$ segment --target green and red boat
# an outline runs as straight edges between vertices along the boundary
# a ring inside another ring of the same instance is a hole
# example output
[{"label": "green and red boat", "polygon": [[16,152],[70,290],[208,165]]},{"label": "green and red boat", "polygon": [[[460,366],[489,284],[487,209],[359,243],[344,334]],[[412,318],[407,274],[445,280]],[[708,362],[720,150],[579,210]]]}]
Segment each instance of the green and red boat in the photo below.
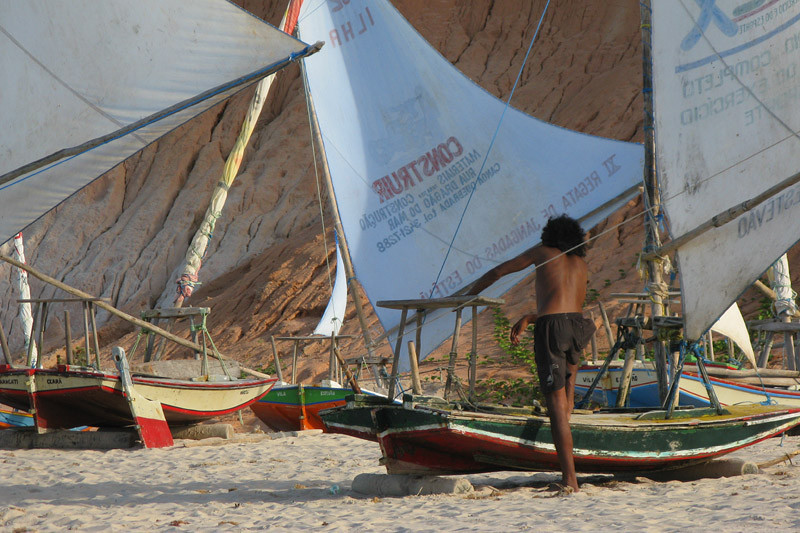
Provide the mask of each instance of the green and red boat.
[{"label": "green and red boat", "polygon": [[[353,390],[330,381],[328,385],[306,385],[300,384],[278,383],[264,396],[249,406],[254,414],[270,428],[276,431],[293,431],[311,429],[326,429],[319,415],[321,411],[345,405],[347,397],[353,394]],[[362,390],[365,395],[386,398],[381,395]]]},{"label": "green and red boat", "polygon": [[[475,409],[433,398],[406,395],[402,405],[366,396],[351,396],[345,407],[320,412],[328,431],[379,442],[382,453],[382,463],[390,474],[441,475],[475,473],[505,470],[539,471],[558,470],[559,465],[547,415],[541,409],[480,406]],[[800,423],[800,409],[751,404],[726,407],[722,415],[712,408],[678,409],[667,419],[664,411],[643,410],[609,411],[575,411],[570,422],[574,443],[575,468],[580,472],[644,472],[683,467],[704,462],[787,431]]]}]

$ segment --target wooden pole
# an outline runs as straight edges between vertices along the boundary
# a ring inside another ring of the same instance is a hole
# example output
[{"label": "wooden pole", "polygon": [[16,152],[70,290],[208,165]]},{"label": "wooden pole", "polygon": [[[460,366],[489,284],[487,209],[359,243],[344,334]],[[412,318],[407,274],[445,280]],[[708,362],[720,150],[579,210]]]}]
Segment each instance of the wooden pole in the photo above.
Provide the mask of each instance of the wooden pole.
[{"label": "wooden pole", "polygon": [[71,331],[70,316],[69,311],[65,309],[64,313],[65,333],[65,348],[66,352],[65,356],[66,364],[71,365],[73,364]]},{"label": "wooden pole", "polygon": [[[648,253],[661,248],[661,243],[657,223],[661,208],[660,190],[658,186],[655,165],[655,149],[652,65],[651,0],[643,0],[640,4],[643,55],[642,60],[643,71],[644,131],[644,178],[645,190],[644,199],[647,210],[645,217],[645,229],[646,283],[651,299],[651,317],[664,316],[663,294],[667,291],[662,278],[661,261],[660,257],[666,255],[666,251],[660,249],[658,257]],[[668,391],[667,364],[667,349],[664,341],[655,341],[654,353],[660,401],[665,401]],[[659,336],[654,319],[653,331],[657,339]]]},{"label": "wooden pole", "polygon": [[278,352],[277,350],[274,336],[270,336],[271,341],[273,353],[276,369],[276,373],[280,381],[283,382],[284,380],[279,358]]},{"label": "wooden pole", "polygon": [[766,368],[771,350],[773,345],[774,339],[774,332],[770,331],[766,333],[765,342],[762,350],[759,357],[758,362],[758,367],[762,368]]},{"label": "wooden pole", "polygon": [[295,340],[293,343],[292,362],[291,383],[296,385],[297,377],[297,356],[299,340]]},{"label": "wooden pole", "polygon": [[2,349],[3,354],[5,363],[13,367],[11,355],[8,345],[7,340],[2,324],[0,324],[0,349]]},{"label": "wooden pole", "polygon": [[339,363],[341,368],[344,372],[351,387],[356,394],[361,394],[362,392],[358,383],[355,377],[349,369],[339,351],[338,347],[334,345],[333,352]]},{"label": "wooden pole", "polygon": [[329,358],[329,368],[328,377],[329,381],[333,381],[335,376],[336,368],[336,357],[334,353],[335,344],[334,339],[335,334],[331,333],[330,341]]},{"label": "wooden pole", "polygon": [[89,301],[84,301],[82,306],[84,331],[84,342],[85,346],[84,359],[83,364],[87,367],[90,363],[90,355],[91,351],[90,344],[89,313]]},{"label": "wooden pole", "polygon": [[478,327],[477,306],[472,306],[472,349],[470,354],[469,369],[469,399],[474,402],[476,398],[475,392],[477,369],[477,354],[478,332]]},{"label": "wooden pole", "polygon": [[423,309],[416,309],[416,335],[415,352],[417,355],[417,360],[419,363],[419,355],[422,349],[421,341],[423,322]]},{"label": "wooden pole", "polygon": [[605,308],[602,302],[598,300],[598,304],[606,335],[607,337],[609,348],[614,345],[614,341],[610,324]]},{"label": "wooden pole", "polygon": [[400,352],[402,345],[402,340],[404,332],[408,309],[404,307],[401,313],[401,319],[397,337],[393,361],[390,382],[388,388],[388,396],[389,400],[394,400],[396,382],[399,371]]},{"label": "wooden pole", "polygon": [[415,395],[421,395],[422,391],[419,373],[417,354],[414,341],[408,341],[408,351],[412,382],[412,393]]},{"label": "wooden pole", "polygon": [[92,332],[93,347],[95,352],[95,368],[100,369],[99,352],[99,343],[96,322],[96,312],[93,303],[90,301],[88,305],[91,324]]},{"label": "wooden pole", "polygon": [[630,392],[632,376],[632,372],[635,359],[635,349],[626,349],[624,363],[621,376],[620,377],[620,384],[618,388],[616,407],[625,407],[627,403]]},{"label": "wooden pole", "polygon": [[454,332],[452,339],[450,352],[444,398],[448,400],[455,377],[455,369],[457,354],[457,343],[462,320],[462,308],[456,308],[456,318]]},{"label": "wooden pole", "polygon": [[38,334],[38,351],[36,363],[36,368],[43,368],[44,339],[44,334],[47,322],[47,316],[48,306],[47,302],[42,302],[41,308],[41,313]]},{"label": "wooden pole", "polygon": [[[324,145],[322,139],[311,93],[306,86],[306,96],[312,128],[321,157],[324,181],[327,189],[335,227],[341,248],[343,265],[345,269],[349,291],[354,303],[361,328],[367,351],[371,359],[375,358],[373,342],[370,334],[359,293],[349,248],[340,218],[338,204],[335,196],[331,177]],[[305,65],[301,62],[302,74],[305,83]]]},{"label": "wooden pole", "polygon": [[[592,335],[590,340],[591,344],[592,362],[595,363],[598,361],[598,351],[596,337],[596,329]],[[593,323],[595,319],[593,311],[589,314]]]},{"label": "wooden pole", "polygon": [[792,335],[790,332],[784,332],[784,356],[786,368],[789,370],[797,370],[796,366],[796,362],[794,350],[794,345]]}]

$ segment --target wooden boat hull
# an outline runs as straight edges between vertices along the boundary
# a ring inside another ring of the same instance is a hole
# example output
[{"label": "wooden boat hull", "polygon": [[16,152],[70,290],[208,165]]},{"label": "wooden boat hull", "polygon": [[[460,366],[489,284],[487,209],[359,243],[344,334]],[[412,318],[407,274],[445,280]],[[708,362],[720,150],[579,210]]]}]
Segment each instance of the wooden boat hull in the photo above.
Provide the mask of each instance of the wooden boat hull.
[{"label": "wooden boat hull", "polygon": [[[747,403],[772,403],[800,408],[800,391],[769,387],[761,387],[721,378],[710,377],[719,401],[723,406]],[[660,404],[655,370],[646,368],[633,368],[629,407],[651,407]],[[681,377],[679,406],[710,406],[707,392],[701,378],[695,372],[684,371]],[[615,406],[622,368],[610,368],[608,375],[602,378],[592,398],[600,404]],[[576,384],[576,394],[580,396],[587,391],[599,371],[599,367],[586,365],[579,368]]]},{"label": "wooden boat hull", "polygon": [[[76,370],[61,366],[57,369],[15,369],[5,366],[0,368],[0,402],[24,411],[34,411],[35,426],[42,430],[69,428],[78,426],[115,427],[129,426],[134,422],[118,375],[90,370]],[[171,379],[149,376],[133,375],[133,382],[138,392],[144,397],[161,403],[167,423],[173,426],[193,424],[243,409],[267,394],[276,382],[275,378],[252,380],[209,382]]]},{"label": "wooden boat hull", "polygon": [[[251,404],[250,408],[256,416],[270,428],[276,431],[294,431],[310,429],[318,429],[325,430],[324,424],[318,412],[328,409],[344,406],[346,402],[346,397],[353,394],[352,389],[340,387],[304,386],[296,384],[281,384],[277,385],[258,401]],[[368,395],[381,396],[366,391]]]},{"label": "wooden boat hull", "polygon": [[[408,396],[403,405],[386,405],[358,396],[344,407],[322,412],[321,416],[329,431],[377,441],[383,453],[382,461],[390,474],[457,474],[507,470],[559,470],[559,464],[547,417],[540,415],[457,411],[419,402]],[[800,423],[800,409],[750,405],[729,407],[730,414],[710,416],[705,408],[702,413],[681,412],[682,418],[667,420],[650,420],[637,418],[642,413],[574,413],[571,421],[576,469],[580,472],[613,472],[650,471],[681,467],[706,461],[784,432]]]}]

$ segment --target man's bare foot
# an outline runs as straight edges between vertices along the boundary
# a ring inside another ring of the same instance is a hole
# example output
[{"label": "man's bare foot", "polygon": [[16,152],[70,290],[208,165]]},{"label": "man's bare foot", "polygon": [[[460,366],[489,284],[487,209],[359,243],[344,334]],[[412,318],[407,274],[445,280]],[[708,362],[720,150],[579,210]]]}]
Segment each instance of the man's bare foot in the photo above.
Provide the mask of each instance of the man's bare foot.
[{"label": "man's bare foot", "polygon": [[554,497],[562,497],[570,495],[580,491],[569,485],[553,482],[548,487],[548,491],[552,491],[555,492]]}]

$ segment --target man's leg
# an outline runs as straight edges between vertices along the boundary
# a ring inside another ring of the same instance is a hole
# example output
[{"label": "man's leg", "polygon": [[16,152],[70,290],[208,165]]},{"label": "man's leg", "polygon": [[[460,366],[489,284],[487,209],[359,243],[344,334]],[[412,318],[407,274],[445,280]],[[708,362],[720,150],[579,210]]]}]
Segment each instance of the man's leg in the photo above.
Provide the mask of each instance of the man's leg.
[{"label": "man's leg", "polygon": [[565,385],[565,390],[567,405],[567,420],[570,420],[573,409],[574,411],[575,393],[575,388],[578,365],[567,364],[567,372],[568,374]]},{"label": "man's leg", "polygon": [[569,409],[565,388],[546,393],[546,400],[551,426],[551,430],[561,469],[563,483],[571,487],[577,492],[579,489],[575,469],[573,455],[573,442],[568,418]]}]

